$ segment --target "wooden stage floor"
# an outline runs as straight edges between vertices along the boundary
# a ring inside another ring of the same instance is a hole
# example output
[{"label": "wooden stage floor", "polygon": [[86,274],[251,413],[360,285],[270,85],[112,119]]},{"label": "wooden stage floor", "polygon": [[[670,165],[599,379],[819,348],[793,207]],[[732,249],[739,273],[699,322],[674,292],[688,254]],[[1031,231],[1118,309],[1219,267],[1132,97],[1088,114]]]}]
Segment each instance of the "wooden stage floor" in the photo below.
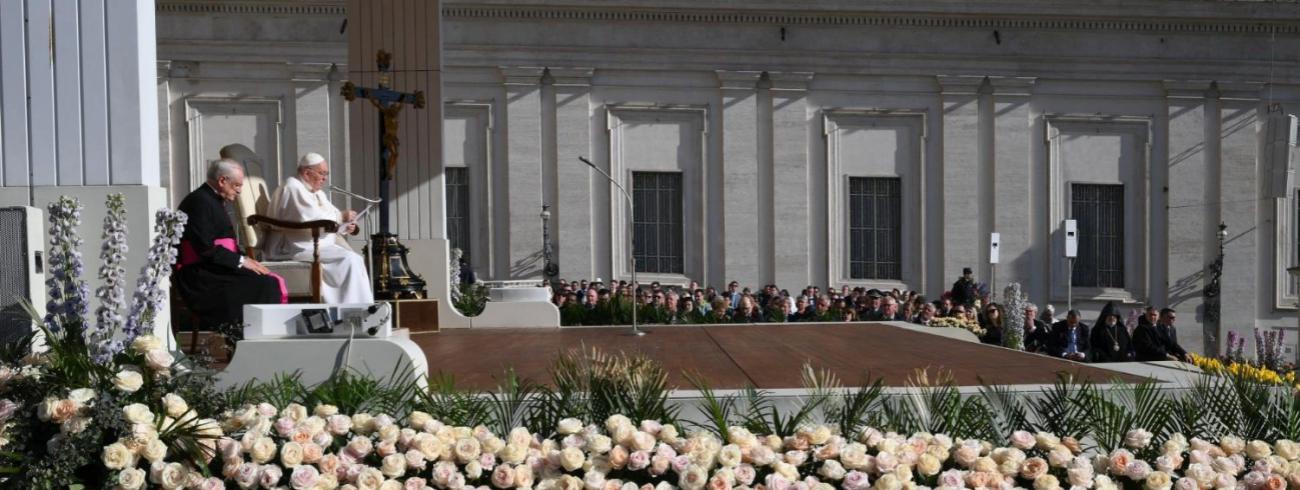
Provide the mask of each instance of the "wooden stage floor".
[{"label": "wooden stage floor", "polygon": [[822,324],[661,326],[645,328],[651,333],[643,337],[629,336],[630,327],[609,327],[542,329],[498,329],[448,330],[412,338],[426,353],[430,373],[452,373],[459,388],[493,389],[507,367],[513,367],[517,374],[536,383],[549,381],[547,370],[557,353],[580,346],[595,347],[605,352],[640,352],[662,363],[672,376],[670,383],[680,389],[691,389],[681,372],[700,373],[713,389],[736,389],[751,385],[763,389],[802,388],[800,368],[806,360],[816,368],[834,370],[845,386],[859,386],[868,372],[888,386],[902,386],[921,368],[928,368],[932,378],[940,370],[950,371],[959,385],[1000,384],[1052,384],[1061,370],[1095,382],[1138,381],[1142,379],[1097,367],[880,324],[860,323],[852,324]]}]

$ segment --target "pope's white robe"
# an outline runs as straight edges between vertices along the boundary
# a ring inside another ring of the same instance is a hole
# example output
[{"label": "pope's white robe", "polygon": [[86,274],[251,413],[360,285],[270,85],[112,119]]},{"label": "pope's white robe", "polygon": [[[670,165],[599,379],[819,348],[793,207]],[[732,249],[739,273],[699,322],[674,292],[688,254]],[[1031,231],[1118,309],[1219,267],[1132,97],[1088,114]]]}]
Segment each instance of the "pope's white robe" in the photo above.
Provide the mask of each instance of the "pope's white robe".
[{"label": "pope's white robe", "polygon": [[[321,300],[325,303],[372,303],[374,299],[371,283],[366,271],[363,257],[351,249],[343,238],[334,233],[320,236],[320,256],[322,271]],[[342,213],[330,201],[324,190],[314,192],[302,181],[295,176],[289,178],[273,193],[266,212],[270,217],[285,221],[302,222],[325,219],[341,223]],[[310,230],[285,230],[275,229],[268,233],[263,249],[268,258],[275,260],[291,260],[309,262],[313,260],[313,242]]]}]

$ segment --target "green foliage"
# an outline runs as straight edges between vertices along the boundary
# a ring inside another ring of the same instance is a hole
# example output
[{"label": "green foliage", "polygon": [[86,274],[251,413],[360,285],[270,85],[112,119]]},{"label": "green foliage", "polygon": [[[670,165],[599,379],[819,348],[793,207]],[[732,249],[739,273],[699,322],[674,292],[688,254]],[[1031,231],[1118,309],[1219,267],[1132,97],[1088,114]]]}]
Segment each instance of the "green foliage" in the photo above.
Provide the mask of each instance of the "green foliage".
[{"label": "green foliage", "polygon": [[1030,411],[1024,398],[1007,386],[1001,385],[989,385],[981,380],[980,394],[990,411],[989,423],[991,432],[998,436],[990,440],[996,443],[1001,443],[1006,441],[1012,433],[1018,430],[1029,430],[1033,428],[1030,422]]},{"label": "green foliage", "polygon": [[542,388],[538,413],[534,415],[542,433],[549,433],[560,419],[568,417],[577,418],[587,423],[600,423],[615,414],[622,414],[633,420],[656,420],[671,424],[676,419],[677,409],[669,406],[668,399],[673,387],[668,386],[668,373],[661,365],[645,356],[622,353],[612,355],[603,353],[596,349],[580,348],[561,354],[552,365],[550,372],[555,388]]},{"label": "green foliage", "polygon": [[460,295],[453,302],[453,306],[463,315],[467,317],[475,317],[481,314],[485,308],[489,298],[489,288],[481,284],[469,284],[460,286]]},{"label": "green foliage", "polygon": [[485,423],[488,411],[486,401],[476,393],[457,389],[453,375],[438,373],[428,378],[429,390],[418,390],[413,404],[413,409],[427,413],[435,419],[454,426],[475,426]]},{"label": "green foliage", "polygon": [[413,368],[409,366],[396,365],[388,377],[378,379],[353,371],[342,371],[324,382],[311,388],[304,401],[303,406],[312,407],[323,404],[334,405],[343,413],[383,413],[398,418],[405,416],[420,390]]},{"label": "green foliage", "polygon": [[1101,390],[1094,386],[1085,386],[1074,402],[1082,412],[1090,415],[1083,419],[1091,439],[1101,451],[1109,452],[1123,446],[1125,436],[1131,429],[1144,429],[1152,434],[1153,447],[1148,451],[1153,451],[1169,436],[1171,402],[1162,395],[1154,381],[1145,381],[1134,385],[1114,383],[1109,390]]},{"label": "green foliage", "polygon": [[882,409],[884,388],[882,379],[877,378],[872,382],[869,372],[864,378],[858,389],[850,392],[845,392],[837,397],[833,397],[826,405],[825,412],[826,422],[838,428],[841,434],[848,435],[857,434],[863,429],[870,426],[880,426],[883,421],[880,414]]},{"label": "green foliage", "polygon": [[912,433],[916,432],[945,433],[958,438],[996,438],[991,421],[991,412],[979,397],[964,398],[949,373],[939,373],[932,382],[927,371],[919,370],[909,383],[906,394],[885,401],[884,410],[889,426],[903,432]]},{"label": "green foliage", "polygon": [[719,396],[710,388],[704,378],[698,374],[686,373],[685,377],[692,387],[700,393],[701,400],[696,409],[706,422],[700,423],[690,421],[686,422],[695,428],[711,432],[723,441],[730,441],[730,431],[731,423],[737,412],[737,395]]},{"label": "green foliage", "polygon": [[1086,419],[1088,414],[1082,407],[1087,405],[1073,401],[1083,396],[1087,396],[1091,385],[1087,383],[1076,384],[1070,374],[1060,373],[1056,382],[1039,396],[1030,398],[1027,403],[1035,416],[1034,430],[1049,432],[1061,437],[1072,437],[1078,440],[1082,440],[1087,431]]}]

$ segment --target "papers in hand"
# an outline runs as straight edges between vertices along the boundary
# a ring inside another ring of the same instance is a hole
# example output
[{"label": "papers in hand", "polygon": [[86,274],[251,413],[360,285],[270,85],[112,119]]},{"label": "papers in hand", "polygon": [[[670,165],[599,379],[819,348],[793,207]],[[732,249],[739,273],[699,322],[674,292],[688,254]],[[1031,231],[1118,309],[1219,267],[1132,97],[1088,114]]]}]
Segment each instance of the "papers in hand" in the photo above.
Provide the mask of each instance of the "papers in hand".
[{"label": "papers in hand", "polygon": [[368,205],[361,211],[356,214],[352,220],[346,221],[340,225],[340,229],[345,228],[349,225],[359,226],[358,223],[369,211],[374,205]]}]

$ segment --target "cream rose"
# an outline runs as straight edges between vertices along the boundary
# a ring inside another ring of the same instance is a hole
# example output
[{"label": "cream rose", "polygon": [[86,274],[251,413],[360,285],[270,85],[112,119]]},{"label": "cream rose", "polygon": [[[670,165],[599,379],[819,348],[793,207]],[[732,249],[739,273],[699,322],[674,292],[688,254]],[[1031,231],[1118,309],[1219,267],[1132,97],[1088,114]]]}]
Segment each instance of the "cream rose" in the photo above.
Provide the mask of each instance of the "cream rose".
[{"label": "cream rose", "polygon": [[1272,447],[1266,442],[1259,440],[1253,440],[1246,445],[1245,450],[1246,456],[1255,461],[1263,460],[1272,455]]},{"label": "cream rose", "polygon": [[1139,428],[1131,430],[1127,433],[1124,439],[1124,445],[1132,449],[1141,449],[1147,447],[1150,443],[1153,436],[1151,432]]},{"label": "cream rose", "polygon": [[123,490],[138,490],[145,486],[147,474],[143,470],[136,468],[127,468],[118,473],[118,486]]},{"label": "cream rose", "polygon": [[146,443],[141,450],[141,456],[151,463],[155,463],[164,461],[168,453],[167,445],[159,439],[155,438]]},{"label": "cream rose", "polygon": [[392,478],[397,478],[405,474],[407,466],[407,461],[405,456],[401,454],[393,454],[383,458],[380,471],[385,476]]},{"label": "cream rose", "polygon": [[258,464],[265,464],[275,457],[278,448],[275,442],[271,438],[265,437],[260,437],[254,441],[248,452],[252,461]]},{"label": "cream rose", "polygon": [[1229,456],[1242,452],[1245,448],[1245,442],[1242,438],[1234,436],[1225,436],[1220,441],[1220,448]]},{"label": "cream rose", "polygon": [[1159,471],[1156,471],[1149,474],[1144,481],[1144,488],[1147,490],[1170,490],[1173,484],[1171,476],[1167,473]]},{"label": "cream rose", "polygon": [[153,335],[140,335],[133,340],[131,346],[136,353],[143,354],[162,347],[162,341]]},{"label": "cream rose", "polygon": [[576,447],[568,447],[560,452],[560,465],[567,471],[575,471],[583,466],[586,460],[584,452]]},{"label": "cream rose", "polygon": [[173,489],[177,489],[184,486],[188,478],[188,471],[179,463],[169,463],[163,466],[159,474],[159,484],[166,488]]},{"label": "cream rose", "polygon": [[741,446],[734,444],[729,444],[723,447],[722,447],[717,456],[717,464],[726,468],[732,468],[739,465],[742,461],[742,453]]},{"label": "cream rose", "polygon": [[477,459],[480,454],[481,448],[481,444],[477,439],[471,438],[462,438],[457,441],[453,449],[453,453],[456,457],[459,463],[464,464]]},{"label": "cream rose", "polygon": [[580,419],[572,418],[566,418],[559,421],[557,425],[557,433],[562,436],[565,436],[575,434],[583,430],[583,424]]},{"label": "cream rose", "polygon": [[1055,476],[1048,474],[1044,474],[1034,479],[1033,484],[1034,490],[1055,490],[1060,488],[1059,480]]},{"label": "cream rose", "polygon": [[173,393],[170,393],[163,396],[162,400],[166,414],[174,418],[178,418],[189,412],[189,406],[183,398]]},{"label": "cream rose", "polygon": [[917,462],[917,470],[922,476],[930,477],[938,474],[942,468],[941,460],[930,454],[922,454]]},{"label": "cream rose", "polygon": [[137,370],[129,367],[115,374],[113,384],[115,388],[123,392],[130,393],[137,391],[142,387],[144,381],[142,376]]},{"label": "cream rose", "polygon": [[1027,459],[1020,464],[1019,475],[1024,479],[1033,481],[1046,474],[1049,468],[1048,462],[1042,458],[1037,457]]},{"label": "cream rose", "polygon": [[304,450],[302,445],[296,442],[290,441],[281,446],[279,454],[281,465],[286,468],[291,468],[299,465],[303,463]]},{"label": "cream rose", "polygon": [[158,348],[148,351],[145,355],[145,360],[147,365],[152,369],[156,371],[169,371],[174,361],[174,357],[165,349]]},{"label": "cream rose", "polygon": [[1013,447],[1023,450],[1027,450],[1033,448],[1037,443],[1036,437],[1027,431],[1019,430],[1012,433],[1010,440]]},{"label": "cream rose", "polygon": [[531,467],[528,465],[520,465],[514,469],[514,486],[518,488],[529,488],[533,486],[534,480],[534,474]]},{"label": "cream rose", "polygon": [[123,414],[125,419],[133,424],[153,424],[155,421],[155,416],[148,406],[137,403],[128,405],[123,408]]},{"label": "cream rose", "polygon": [[104,466],[111,470],[119,470],[134,466],[135,455],[124,445],[120,443],[113,443],[103,448],[101,459]]}]

